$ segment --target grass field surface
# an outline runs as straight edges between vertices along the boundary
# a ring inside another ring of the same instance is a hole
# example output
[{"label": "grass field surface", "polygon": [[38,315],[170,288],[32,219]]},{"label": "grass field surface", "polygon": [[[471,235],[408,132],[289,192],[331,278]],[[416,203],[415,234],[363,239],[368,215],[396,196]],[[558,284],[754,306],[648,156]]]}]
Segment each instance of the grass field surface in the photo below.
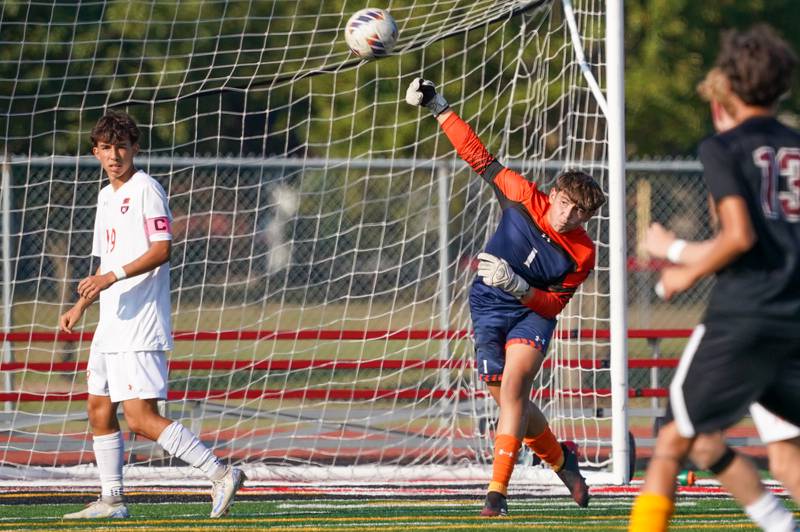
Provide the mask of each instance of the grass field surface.
[{"label": "grass field surface", "polygon": [[[62,521],[61,515],[78,510],[97,493],[87,488],[42,489],[0,488],[0,530],[144,530],[151,531],[248,529],[252,530],[327,531],[379,530],[384,531],[449,530],[527,530],[556,531],[587,530],[626,530],[629,510],[638,487],[592,487],[593,498],[588,509],[581,509],[558,489],[547,488],[513,491],[509,502],[509,516],[504,518],[479,518],[484,486],[475,484],[449,486],[419,485],[412,488],[387,486],[362,487],[330,486],[323,488],[291,486],[255,486],[243,488],[228,516],[215,520],[208,518],[210,507],[206,490],[196,488],[154,487],[130,489],[127,496],[131,518],[124,520],[81,521]],[[757,530],[730,497],[713,484],[705,483],[700,486],[680,488],[671,530]],[[786,502],[794,511],[798,509],[790,502]]]}]

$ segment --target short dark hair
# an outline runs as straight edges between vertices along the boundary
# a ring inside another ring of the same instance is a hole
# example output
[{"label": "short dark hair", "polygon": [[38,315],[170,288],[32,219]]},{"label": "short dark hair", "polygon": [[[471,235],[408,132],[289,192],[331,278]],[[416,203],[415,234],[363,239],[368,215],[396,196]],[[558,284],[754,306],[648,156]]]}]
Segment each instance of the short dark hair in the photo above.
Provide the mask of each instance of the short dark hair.
[{"label": "short dark hair", "polygon": [[787,94],[791,85],[793,72],[798,60],[790,45],[776,34],[772,28],[765,24],[759,24],[746,31],[731,30],[724,33],[722,39],[722,45],[715,64],[729,80],[731,90],[745,103],[752,106],[771,107],[783,96]]},{"label": "short dark hair", "polygon": [[104,116],[100,118],[94,127],[91,132],[91,141],[93,146],[97,146],[101,142],[115,144],[120,142],[129,141],[132,145],[137,144],[140,137],[140,132],[136,123],[132,117],[126,113],[112,110],[107,112]]},{"label": "short dark hair", "polygon": [[606,199],[605,195],[600,185],[587,173],[579,171],[566,171],[557,177],[554,187],[555,190],[565,192],[568,197],[581,209],[589,213],[593,214],[605,203]]}]

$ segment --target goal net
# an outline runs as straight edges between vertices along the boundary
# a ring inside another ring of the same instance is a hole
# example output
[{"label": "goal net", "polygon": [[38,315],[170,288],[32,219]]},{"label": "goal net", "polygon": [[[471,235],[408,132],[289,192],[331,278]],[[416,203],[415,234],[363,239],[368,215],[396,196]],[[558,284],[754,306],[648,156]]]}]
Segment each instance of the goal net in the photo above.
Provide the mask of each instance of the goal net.
[{"label": "goal net", "polygon": [[[244,466],[256,478],[359,478],[384,481],[432,468],[443,479],[490,465],[496,410],[476,375],[467,298],[476,258],[496,225],[500,208],[487,186],[457,156],[431,116],[403,102],[408,82],[421,75],[431,80],[502,162],[548,189],[560,171],[580,167],[607,187],[607,123],[598,94],[605,90],[604,1],[578,0],[566,12],[563,3],[540,0],[393,2],[388,6],[399,26],[399,40],[391,56],[364,62],[349,54],[343,39],[344,22],[365,3],[342,0],[230,2],[107,2],[7,4],[0,11],[4,52],[0,55],[3,146],[2,199],[3,347],[0,392],[0,478],[51,479],[84,471],[93,478],[92,439],[86,416],[86,364],[100,309],[93,305],[74,334],[58,333],[58,316],[75,301],[77,282],[98,266],[90,255],[96,196],[106,181],[90,151],[89,131],[106,109],[127,110],[143,132],[137,164],[164,185],[174,217],[171,280],[176,347],[170,356],[170,390],[164,413],[195,431],[221,458]],[[561,316],[545,367],[535,382],[535,395],[558,437],[577,442],[584,468],[602,470],[611,464],[611,399],[609,369],[608,209],[604,209],[586,228],[598,246],[598,266]],[[152,443],[125,431],[127,475],[143,472],[162,479],[190,474]]]}]

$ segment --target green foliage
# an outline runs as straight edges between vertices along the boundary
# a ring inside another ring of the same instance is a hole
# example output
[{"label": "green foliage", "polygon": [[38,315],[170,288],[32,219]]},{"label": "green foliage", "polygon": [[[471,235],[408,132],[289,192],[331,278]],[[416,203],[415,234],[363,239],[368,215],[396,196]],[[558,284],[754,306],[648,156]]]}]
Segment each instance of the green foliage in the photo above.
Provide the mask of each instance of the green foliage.
[{"label": "green foliage", "polygon": [[[721,0],[710,4],[689,0],[640,0],[625,2],[626,19],[625,23],[627,132],[628,152],[632,155],[693,155],[697,142],[713,131],[707,105],[696,96],[695,87],[713,63],[717,53],[722,32],[730,28],[746,28],[757,22],[768,22],[800,52],[800,34],[795,30],[800,22],[800,13],[794,0]],[[794,114],[800,113],[800,95],[796,91],[783,106],[784,111]]]},{"label": "green foliage", "polygon": [[[344,0],[247,2],[136,2],[117,0],[100,3],[6,1],[0,11],[3,44],[0,48],[0,121],[9,153],[70,154],[88,152],[88,131],[106,106],[133,100],[141,103],[124,107],[149,128],[144,143],[154,153],[191,152],[201,154],[320,156],[432,156],[438,148],[434,142],[412,147],[431,127],[419,124],[419,111],[402,103],[406,82],[420,73],[442,84],[449,98],[461,103],[460,112],[478,129],[488,127],[508,100],[552,104],[559,84],[576,82],[558,77],[560,57],[553,57],[548,72],[532,72],[527,91],[513,85],[514,39],[526,23],[536,26],[543,14],[530,14],[499,23],[479,25],[469,32],[354,68],[340,33],[347,14],[369,4]],[[800,12],[792,0],[720,0],[710,9],[707,3],[687,0],[639,0],[625,3],[627,134],[630,155],[691,155],[698,140],[711,132],[707,109],[695,94],[695,85],[713,62],[722,30],[768,20],[800,50]],[[394,2],[391,8],[401,28],[401,48],[463,24],[483,21],[497,14],[484,1],[429,4]],[[530,157],[527,133],[517,132],[504,139],[485,139],[488,143],[503,142],[507,153]],[[581,28],[588,58],[601,49],[602,24]],[[783,108],[792,115],[800,111],[800,95],[794,94]],[[543,52],[538,41],[522,52],[527,59]],[[549,90],[534,81],[548,75],[552,84]],[[559,138],[546,138],[547,146],[557,145]],[[330,72],[308,78],[304,76],[324,69]],[[207,96],[176,100],[200,92]],[[560,23],[557,8],[552,24]],[[486,94],[473,94],[480,85]]]}]

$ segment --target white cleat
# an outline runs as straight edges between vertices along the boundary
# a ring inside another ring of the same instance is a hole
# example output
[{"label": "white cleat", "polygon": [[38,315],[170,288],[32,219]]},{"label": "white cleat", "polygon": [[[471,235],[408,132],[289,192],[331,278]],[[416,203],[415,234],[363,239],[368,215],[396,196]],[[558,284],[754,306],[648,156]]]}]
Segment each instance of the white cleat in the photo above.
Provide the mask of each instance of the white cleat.
[{"label": "white cleat", "polygon": [[218,518],[228,513],[229,509],[233,502],[236,493],[242,486],[247,477],[242,470],[237,468],[229,468],[222,479],[213,482],[212,487],[212,510],[210,516],[212,518]]},{"label": "white cleat", "polygon": [[129,514],[128,510],[124,502],[110,503],[102,500],[102,498],[87,505],[83,510],[76,512],[64,515],[62,519],[103,519],[128,518]]}]

